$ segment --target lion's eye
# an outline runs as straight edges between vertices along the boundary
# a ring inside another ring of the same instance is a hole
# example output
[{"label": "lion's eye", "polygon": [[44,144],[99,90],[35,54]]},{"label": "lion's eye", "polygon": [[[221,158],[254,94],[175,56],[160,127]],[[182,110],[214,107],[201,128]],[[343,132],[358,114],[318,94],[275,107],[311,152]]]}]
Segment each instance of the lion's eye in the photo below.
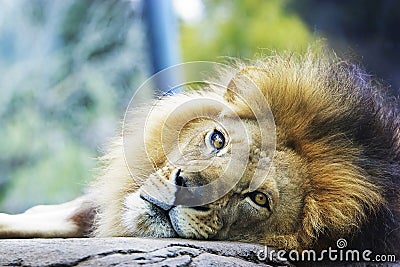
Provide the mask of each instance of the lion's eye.
[{"label": "lion's eye", "polygon": [[270,209],[270,201],[269,196],[263,193],[258,191],[254,191],[247,194],[247,195],[253,202],[259,206],[268,208],[269,211]]},{"label": "lion's eye", "polygon": [[211,134],[209,138],[209,139],[211,146],[217,150],[218,150],[222,149],[225,145],[225,138],[223,134],[219,131],[218,130],[214,130]]}]

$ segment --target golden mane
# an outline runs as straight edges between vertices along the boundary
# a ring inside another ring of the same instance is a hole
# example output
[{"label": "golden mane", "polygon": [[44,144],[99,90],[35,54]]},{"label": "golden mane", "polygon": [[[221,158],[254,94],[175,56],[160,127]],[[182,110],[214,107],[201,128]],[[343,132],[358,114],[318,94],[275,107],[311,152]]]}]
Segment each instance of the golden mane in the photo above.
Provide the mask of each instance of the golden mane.
[{"label": "golden mane", "polygon": [[[240,70],[225,91],[212,86],[199,91],[167,97],[158,102],[151,118],[145,117],[149,110],[141,109],[131,111],[123,140],[132,140],[125,144],[126,160],[124,156],[124,147],[122,136],[118,137],[108,154],[103,157],[104,167],[103,175],[96,181],[93,191],[100,206],[95,234],[99,236],[126,235],[125,229],[118,219],[122,216],[124,196],[135,191],[154,169],[166,160],[165,151],[161,150],[160,128],[166,115],[178,105],[195,98],[210,98],[222,101],[231,107],[241,118],[254,119],[244,103],[234,96],[246,94],[246,77],[250,79],[263,93],[274,116],[277,133],[277,146],[289,148],[300,157],[308,172],[301,184],[302,189],[305,193],[301,218],[296,224],[298,229],[290,235],[275,235],[277,243],[296,249],[323,248],[342,236],[350,241],[352,247],[373,248],[374,252],[383,251],[397,251],[399,236],[399,205],[400,146],[398,110],[383,90],[359,68],[338,59],[334,56],[324,56],[320,53],[309,52],[305,55],[278,54],[245,64],[237,63],[236,67]],[[223,111],[217,107],[203,103],[203,105],[187,107],[174,116],[173,120],[179,120],[189,113],[212,115]],[[250,105],[258,105],[260,100],[249,95]],[[125,164],[125,159],[132,168],[130,173]],[[145,127],[149,136],[142,136]],[[133,140],[146,140],[144,144]]]}]

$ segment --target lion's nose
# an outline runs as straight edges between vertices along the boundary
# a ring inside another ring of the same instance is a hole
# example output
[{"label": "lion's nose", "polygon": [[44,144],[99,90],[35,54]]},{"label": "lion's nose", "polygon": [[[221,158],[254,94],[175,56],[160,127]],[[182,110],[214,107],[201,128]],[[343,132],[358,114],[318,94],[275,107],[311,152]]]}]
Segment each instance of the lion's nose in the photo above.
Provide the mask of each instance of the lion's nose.
[{"label": "lion's nose", "polygon": [[175,199],[174,206],[181,205],[188,206],[196,210],[203,211],[208,211],[209,209],[208,207],[204,206],[193,206],[193,203],[199,202],[195,200],[201,197],[201,192],[197,190],[200,185],[198,185],[192,188],[190,187],[190,183],[187,178],[183,175],[182,174],[182,169],[180,168],[176,171],[175,176],[175,185],[178,186],[177,190],[175,194]]},{"label": "lion's nose", "polygon": [[182,170],[182,169],[179,168],[176,173],[175,178],[175,184],[178,186],[184,187],[188,187],[186,178],[180,175]]},{"label": "lion's nose", "polygon": [[187,206],[191,206],[191,202],[196,198],[196,195],[194,191],[197,188],[192,188],[187,178],[183,174],[183,172],[181,168],[180,168],[176,171],[175,176],[175,184],[177,188],[175,195],[175,199],[174,206],[182,205]]}]

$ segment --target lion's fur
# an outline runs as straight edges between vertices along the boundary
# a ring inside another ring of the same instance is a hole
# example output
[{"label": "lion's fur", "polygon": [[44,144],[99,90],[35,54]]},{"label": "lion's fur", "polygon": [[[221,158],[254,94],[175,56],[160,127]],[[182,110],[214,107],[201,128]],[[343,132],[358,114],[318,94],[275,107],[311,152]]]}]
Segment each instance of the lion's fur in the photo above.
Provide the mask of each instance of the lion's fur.
[{"label": "lion's fur", "polygon": [[[297,180],[292,187],[283,188],[281,196],[290,199],[292,189],[302,193],[300,215],[286,215],[282,207],[278,225],[271,223],[269,227],[276,230],[275,234],[262,237],[243,237],[239,241],[257,242],[288,249],[325,248],[329,245],[333,247],[338,238],[346,238],[352,247],[371,249],[375,252],[383,251],[398,253],[400,209],[400,157],[399,114],[395,104],[372,79],[356,66],[343,62],[333,56],[323,56],[319,53],[308,52],[304,57],[288,54],[270,56],[248,64],[236,63],[241,71],[234,77],[227,92],[211,87],[195,92],[167,97],[153,106],[156,111],[147,119],[148,109],[144,108],[132,110],[124,127],[124,138],[118,136],[103,160],[103,174],[96,180],[91,191],[99,205],[95,236],[123,236],[131,235],[122,222],[125,197],[135,191],[157,167],[165,163],[167,153],[173,149],[162,145],[176,143],[167,136],[161,141],[160,125],[174,108],[193,98],[209,98],[218,100],[233,108],[242,118],[254,119],[246,104],[241,102],[235,95],[247,94],[243,75],[249,77],[262,91],[273,113],[277,132],[277,150],[273,172],[279,177],[280,172],[290,173],[299,172],[292,176]],[[178,113],[168,117],[169,131],[178,131],[172,125],[181,125],[180,120],[184,120],[188,113],[218,117],[222,109],[205,101],[200,104],[183,107]],[[249,105],[257,105],[260,99],[253,99]],[[126,160],[131,169],[131,174],[126,166]],[[142,132],[146,127],[146,137]],[[287,233],[282,229],[291,229]]]}]

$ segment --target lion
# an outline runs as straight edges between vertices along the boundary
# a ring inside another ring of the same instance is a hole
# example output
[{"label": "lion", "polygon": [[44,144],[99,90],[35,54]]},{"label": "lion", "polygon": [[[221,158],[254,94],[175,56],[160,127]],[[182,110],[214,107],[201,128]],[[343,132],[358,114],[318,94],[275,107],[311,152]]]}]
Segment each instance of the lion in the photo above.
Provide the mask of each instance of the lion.
[{"label": "lion", "polygon": [[[89,236],[101,237],[124,236],[168,238],[172,237],[250,242],[287,250],[324,249],[336,246],[336,241],[341,238],[347,239],[349,249],[368,249],[376,253],[399,254],[400,226],[400,152],[399,113],[395,101],[359,67],[341,60],[334,55],[309,51],[303,55],[280,53],[247,63],[235,62],[237,70],[226,87],[215,86],[211,83],[200,89],[163,97],[153,105],[133,109],[128,112],[123,132],[113,140],[107,153],[100,159],[102,171],[83,197],[60,205],[35,207],[22,214],[12,215],[0,214],[0,237],[66,237]],[[261,130],[264,122],[268,124],[267,132]],[[254,177],[261,182],[251,187]],[[204,190],[216,180],[218,185]],[[227,76],[223,70],[218,75]],[[270,114],[275,125],[271,125]]]}]

